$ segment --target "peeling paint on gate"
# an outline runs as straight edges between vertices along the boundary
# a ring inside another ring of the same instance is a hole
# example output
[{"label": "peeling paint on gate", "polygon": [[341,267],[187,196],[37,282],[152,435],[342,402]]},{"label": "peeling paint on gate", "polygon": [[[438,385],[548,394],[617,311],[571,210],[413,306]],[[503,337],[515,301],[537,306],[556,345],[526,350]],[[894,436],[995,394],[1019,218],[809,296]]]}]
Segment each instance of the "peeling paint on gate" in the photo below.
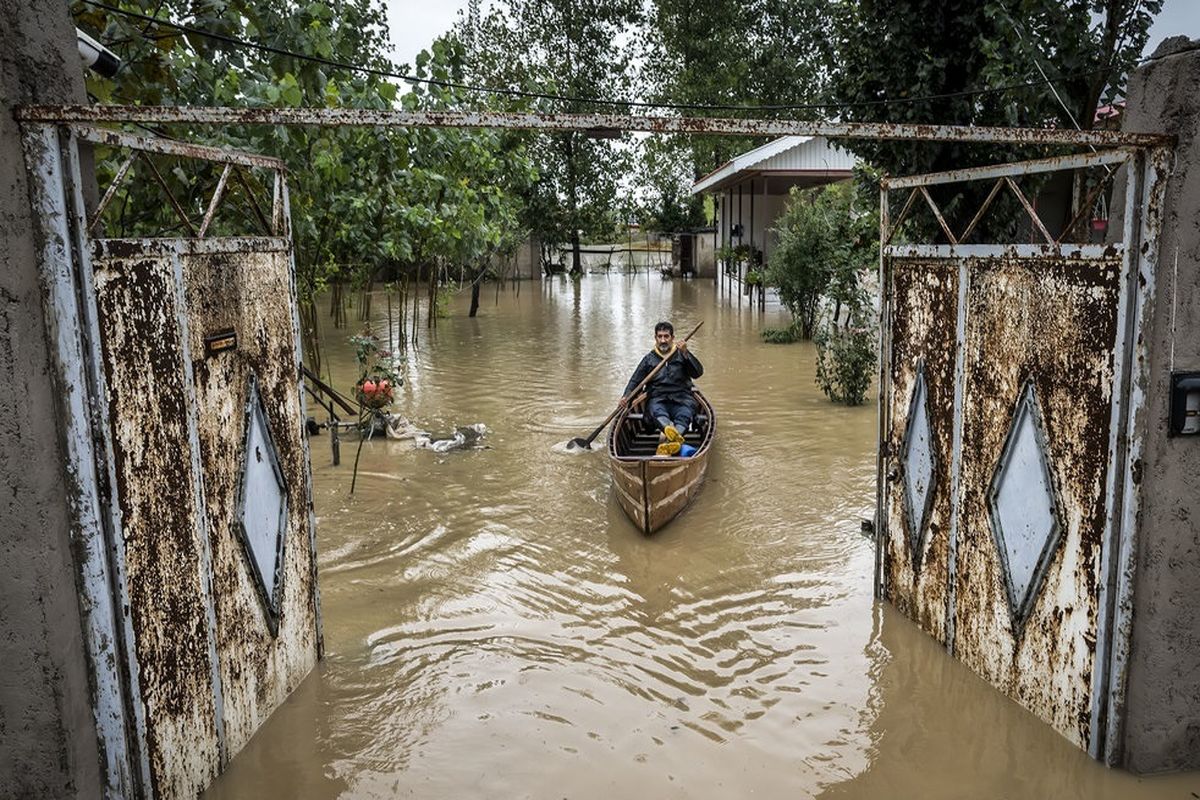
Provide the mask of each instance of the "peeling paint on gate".
[{"label": "peeling paint on gate", "polygon": [[[892,339],[890,409],[891,424],[886,445],[892,457],[887,489],[888,538],[883,544],[888,598],[904,613],[941,642],[946,640],[946,601],[951,510],[951,463],[954,410],[955,352],[959,274],[956,263],[896,259],[892,261],[891,312]],[[918,369],[924,374],[935,463],[932,501],[922,537],[922,550],[915,559],[908,534],[910,522],[904,500],[904,468],[901,458]]]},{"label": "peeling paint on gate", "polygon": [[211,658],[207,606],[208,589],[202,567],[208,546],[202,513],[198,505],[189,421],[190,387],[180,379],[186,372],[185,334],[181,328],[174,267],[169,258],[140,258],[96,264],[95,282],[100,344],[116,470],[116,492],[124,550],[123,611],[132,630],[142,714],[152,795],[163,797],[196,796],[217,773],[222,758]]},{"label": "peeling paint on gate", "polygon": [[[290,266],[286,250],[183,256],[195,384],[198,398],[200,438],[209,529],[213,550],[218,649],[224,695],[224,718],[230,753],[236,753],[317,662],[315,575],[309,555],[308,500],[305,480],[308,464],[301,437],[304,424],[295,377],[296,343],[293,338]],[[251,374],[257,379],[267,420],[288,488],[283,591],[278,636],[271,634],[248,560],[234,527],[245,436],[245,410]],[[238,348],[205,357],[203,339],[207,333],[231,329],[237,333]]]},{"label": "peeling paint on gate", "polygon": [[[963,421],[961,516],[957,545],[955,650],[958,657],[1078,745],[1087,747],[1101,582],[1101,550],[1106,516],[1105,491],[1121,264],[1114,258],[1101,261],[994,259],[971,262],[972,283],[968,293]],[[986,496],[1025,382],[1030,380],[1039,398],[1063,515],[1062,542],[1054,554],[1023,630],[1014,630]]]}]

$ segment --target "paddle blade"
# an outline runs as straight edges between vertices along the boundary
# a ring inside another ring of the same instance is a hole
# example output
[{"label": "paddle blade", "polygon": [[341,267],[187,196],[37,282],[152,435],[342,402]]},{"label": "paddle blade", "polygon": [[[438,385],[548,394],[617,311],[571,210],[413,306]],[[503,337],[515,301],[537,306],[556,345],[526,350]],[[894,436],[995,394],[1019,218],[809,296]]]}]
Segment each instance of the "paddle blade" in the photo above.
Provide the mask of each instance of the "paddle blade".
[{"label": "paddle blade", "polygon": [[567,450],[576,450],[580,449],[589,450],[591,449],[591,445],[589,441],[580,437],[576,437],[568,441],[567,446]]}]

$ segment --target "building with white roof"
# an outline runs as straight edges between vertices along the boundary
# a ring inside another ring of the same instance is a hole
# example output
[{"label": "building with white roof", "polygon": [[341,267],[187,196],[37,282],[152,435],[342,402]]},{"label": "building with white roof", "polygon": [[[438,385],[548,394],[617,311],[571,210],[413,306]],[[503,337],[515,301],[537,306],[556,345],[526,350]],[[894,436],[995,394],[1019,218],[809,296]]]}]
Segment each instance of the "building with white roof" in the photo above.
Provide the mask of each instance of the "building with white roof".
[{"label": "building with white roof", "polygon": [[786,136],[741,154],[694,183],[691,193],[715,195],[717,223],[714,246],[749,244],[766,262],[775,239],[771,232],[776,220],[782,213],[790,190],[794,187],[807,188],[849,179],[857,160],[852,154],[819,136]]}]

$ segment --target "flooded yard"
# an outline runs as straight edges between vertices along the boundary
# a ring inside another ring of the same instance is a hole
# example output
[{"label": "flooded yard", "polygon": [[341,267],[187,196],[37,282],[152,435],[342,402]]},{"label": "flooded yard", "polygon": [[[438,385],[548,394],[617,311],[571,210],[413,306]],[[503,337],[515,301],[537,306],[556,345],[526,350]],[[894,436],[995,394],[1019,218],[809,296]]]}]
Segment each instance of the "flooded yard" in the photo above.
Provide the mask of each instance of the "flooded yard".
[{"label": "flooded yard", "polygon": [[[873,545],[860,533],[874,506],[876,407],[845,408],[828,403],[814,383],[810,345],[764,345],[757,331],[787,320],[772,306],[763,314],[716,297],[712,284],[613,274],[486,290],[479,318],[468,319],[464,292],[408,361],[396,409],[434,433],[478,422],[488,426],[484,449],[439,453],[380,438],[363,446],[355,495],[348,494],[357,441],[344,440],[341,466],[332,467],[327,434],[311,439],[326,657],[206,794],[208,798],[431,798],[1010,797],[1200,797],[1200,776],[1142,779],[1100,766],[950,657],[892,608],[872,599]],[[706,322],[690,346],[706,367],[699,385],[717,408],[718,432],[705,485],[691,508],[651,539],[643,537],[616,504],[603,451],[575,456],[553,451],[554,444],[589,433],[610,411],[661,318],[684,330]],[[337,387],[347,391],[357,377],[349,330],[325,327],[324,352]],[[376,302],[375,330],[383,334],[382,302]]]}]

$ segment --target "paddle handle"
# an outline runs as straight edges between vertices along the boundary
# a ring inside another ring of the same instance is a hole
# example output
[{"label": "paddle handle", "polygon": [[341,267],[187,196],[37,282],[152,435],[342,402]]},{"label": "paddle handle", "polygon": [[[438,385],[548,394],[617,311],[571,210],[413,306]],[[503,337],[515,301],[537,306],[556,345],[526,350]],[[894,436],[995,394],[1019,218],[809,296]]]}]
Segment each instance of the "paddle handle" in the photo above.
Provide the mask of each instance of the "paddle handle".
[{"label": "paddle handle", "polygon": [[[629,394],[623,396],[622,401],[637,396],[638,392],[661,370],[677,350],[677,345],[673,345],[671,350]],[[599,434],[624,408],[623,404],[619,404],[613,411],[584,441],[589,445]],[[701,321],[682,341],[686,343],[702,326],[705,322]]]}]

